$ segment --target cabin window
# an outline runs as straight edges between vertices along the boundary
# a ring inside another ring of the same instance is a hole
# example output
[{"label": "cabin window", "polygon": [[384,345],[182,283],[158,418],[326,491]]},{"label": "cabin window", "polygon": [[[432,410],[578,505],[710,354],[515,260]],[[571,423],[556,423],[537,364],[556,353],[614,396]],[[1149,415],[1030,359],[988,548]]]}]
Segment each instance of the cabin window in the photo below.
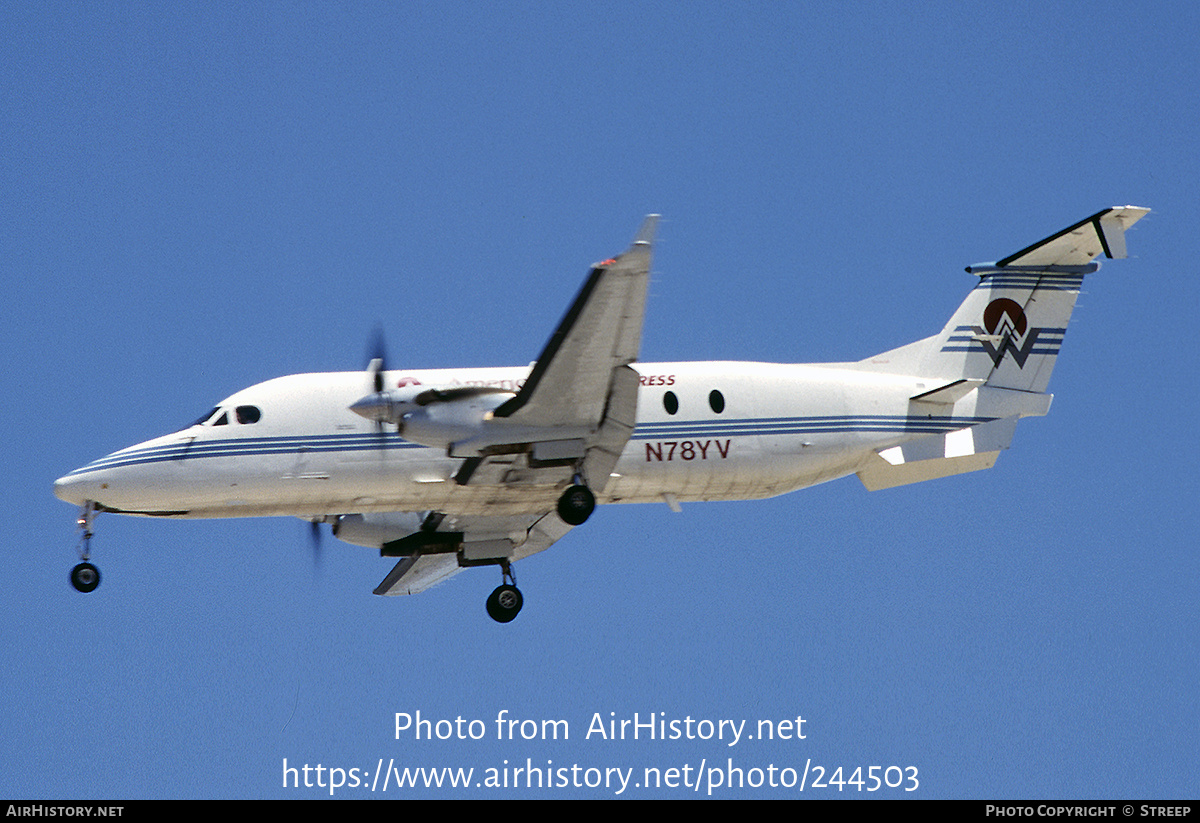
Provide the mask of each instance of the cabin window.
[{"label": "cabin window", "polygon": [[261,412],[258,407],[249,405],[235,407],[236,417],[239,424],[250,424],[257,423],[261,418]]},{"label": "cabin window", "polygon": [[725,400],[721,392],[715,389],[709,393],[709,404],[713,411],[718,414],[722,413],[725,407]]},{"label": "cabin window", "polygon": [[677,397],[672,391],[667,391],[663,397],[663,405],[668,414],[672,415],[676,414],[679,408],[679,402]]}]

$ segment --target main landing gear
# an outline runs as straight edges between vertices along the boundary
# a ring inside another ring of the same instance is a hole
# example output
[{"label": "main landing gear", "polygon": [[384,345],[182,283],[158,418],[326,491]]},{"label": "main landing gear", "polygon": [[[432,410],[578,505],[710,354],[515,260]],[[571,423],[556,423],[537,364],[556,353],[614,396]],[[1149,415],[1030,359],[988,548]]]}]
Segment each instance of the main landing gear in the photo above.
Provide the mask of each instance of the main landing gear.
[{"label": "main landing gear", "polygon": [[[523,603],[523,596],[515,584],[515,578],[509,560],[502,560],[498,562],[501,567],[504,582],[491,593],[486,602],[486,608],[489,615],[494,620],[501,623],[511,622],[521,610]],[[556,510],[560,518],[569,525],[576,526],[583,524],[590,516],[595,509],[596,503],[594,495],[582,481],[580,476],[576,475],[573,484],[564,491],[557,502]]]},{"label": "main landing gear", "polygon": [[576,483],[565,490],[558,500],[557,507],[557,513],[562,520],[572,526],[578,526],[585,522],[595,509],[595,497],[588,487],[578,482],[578,477]]},{"label": "main landing gear", "polygon": [[70,579],[74,588],[81,593],[89,593],[97,588],[101,579],[100,573],[96,566],[88,562],[90,555],[90,541],[93,535],[92,524],[98,512],[97,505],[91,501],[87,501],[81,510],[77,523],[82,531],[79,547],[79,551],[81,562],[71,569]]},{"label": "main landing gear", "polygon": [[521,610],[523,603],[523,597],[515,584],[515,578],[509,562],[505,561],[500,562],[504,583],[493,591],[486,601],[486,606],[489,616],[496,621],[502,623],[511,622]]}]

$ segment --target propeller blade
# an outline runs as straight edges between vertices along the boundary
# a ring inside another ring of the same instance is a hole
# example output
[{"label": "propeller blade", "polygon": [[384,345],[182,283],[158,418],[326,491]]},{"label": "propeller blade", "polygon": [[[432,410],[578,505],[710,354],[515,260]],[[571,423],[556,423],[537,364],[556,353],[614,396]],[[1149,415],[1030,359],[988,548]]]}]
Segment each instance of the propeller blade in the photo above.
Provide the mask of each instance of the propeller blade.
[{"label": "propeller blade", "polygon": [[323,534],[320,526],[321,520],[312,520],[310,523],[310,530],[309,534],[310,546],[313,558],[314,569],[319,570],[321,563],[321,555],[323,539]]},{"label": "propeller blade", "polygon": [[[377,395],[384,391],[384,374],[387,370],[386,359],[386,346],[382,326],[377,324],[373,330],[368,345],[367,355],[368,359],[367,370],[371,377],[372,392]],[[376,433],[382,446],[386,434],[384,423],[380,420],[376,420]]]},{"label": "propeller blade", "polygon": [[368,348],[368,360],[367,371],[372,374],[373,391],[377,393],[383,391],[384,373],[387,369],[386,360],[386,346],[382,327],[377,324],[372,333]]}]

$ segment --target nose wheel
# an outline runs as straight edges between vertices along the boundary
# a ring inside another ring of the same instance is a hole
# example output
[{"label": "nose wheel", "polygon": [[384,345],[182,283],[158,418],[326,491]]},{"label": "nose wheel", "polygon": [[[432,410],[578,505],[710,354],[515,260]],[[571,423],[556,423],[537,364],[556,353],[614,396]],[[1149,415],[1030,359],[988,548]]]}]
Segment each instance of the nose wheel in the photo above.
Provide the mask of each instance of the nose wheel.
[{"label": "nose wheel", "polygon": [[90,554],[90,541],[93,535],[92,525],[98,512],[97,503],[88,500],[84,505],[77,520],[77,524],[82,532],[78,549],[81,562],[71,569],[70,579],[72,586],[81,593],[89,593],[97,588],[102,578],[97,567],[89,562]]},{"label": "nose wheel", "polygon": [[489,615],[494,620],[501,623],[511,622],[521,610],[523,603],[523,596],[515,584],[515,579],[510,564],[506,561],[501,564],[504,583],[493,591],[486,601],[486,608]]},{"label": "nose wheel", "polygon": [[101,576],[98,568],[89,562],[81,562],[72,569],[70,577],[71,582],[75,589],[82,593],[88,593],[94,590],[100,583]]}]

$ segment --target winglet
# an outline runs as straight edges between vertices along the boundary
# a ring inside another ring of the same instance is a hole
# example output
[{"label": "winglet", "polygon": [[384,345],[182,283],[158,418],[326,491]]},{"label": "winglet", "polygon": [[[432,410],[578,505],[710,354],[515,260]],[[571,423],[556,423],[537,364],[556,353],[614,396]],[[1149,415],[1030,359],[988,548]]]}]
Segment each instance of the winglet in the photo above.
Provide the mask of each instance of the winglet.
[{"label": "winglet", "polygon": [[644,221],[634,238],[633,245],[651,245],[654,239],[658,222],[661,216],[660,214],[651,214],[646,216]]},{"label": "winglet", "polygon": [[1108,257],[1115,259],[1123,259],[1127,257],[1124,232],[1151,210],[1147,208],[1128,206],[1113,207],[1099,217],[1098,223]]}]

